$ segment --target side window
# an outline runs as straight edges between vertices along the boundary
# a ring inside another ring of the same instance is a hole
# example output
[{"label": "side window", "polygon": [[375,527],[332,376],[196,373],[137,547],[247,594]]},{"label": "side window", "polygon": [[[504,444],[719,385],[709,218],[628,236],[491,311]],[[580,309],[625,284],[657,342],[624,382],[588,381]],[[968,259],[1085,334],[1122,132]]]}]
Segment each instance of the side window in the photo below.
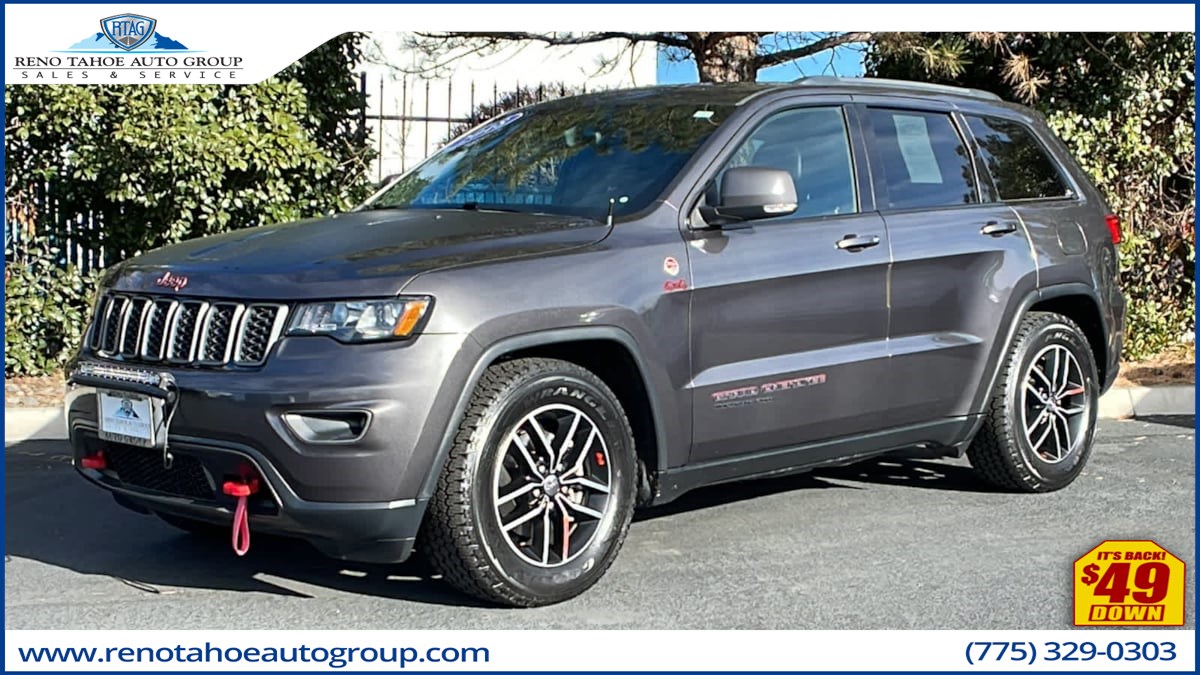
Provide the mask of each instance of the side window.
[{"label": "side window", "polygon": [[887,207],[897,209],[948,206],[977,203],[978,199],[972,166],[968,152],[949,115],[930,112],[872,109],[869,113],[878,153],[883,165],[883,173],[888,195]]},{"label": "side window", "polygon": [[1017,122],[991,117],[967,116],[967,123],[977,143],[982,161],[993,178],[1001,200],[1037,199],[1063,197],[1070,193],[1058,169],[1029,130]]},{"label": "side window", "polygon": [[857,209],[854,171],[844,112],[840,107],[815,107],[786,111],[774,115],[761,124],[742,145],[722,170],[743,166],[758,166],[785,170],[792,175],[798,197],[798,208],[792,217],[812,217],[855,213]]}]

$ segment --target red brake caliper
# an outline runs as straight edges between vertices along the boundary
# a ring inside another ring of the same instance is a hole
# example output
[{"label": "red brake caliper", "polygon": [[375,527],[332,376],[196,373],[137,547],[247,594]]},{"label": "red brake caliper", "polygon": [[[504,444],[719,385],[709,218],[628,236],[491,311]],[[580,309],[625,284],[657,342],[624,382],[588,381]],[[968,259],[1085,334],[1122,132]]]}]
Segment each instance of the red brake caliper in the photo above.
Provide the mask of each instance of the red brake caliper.
[{"label": "red brake caliper", "polygon": [[563,521],[563,551],[562,555],[564,562],[567,558],[569,553],[569,547],[570,525],[571,519],[570,515],[566,513],[564,508]]},{"label": "red brake caliper", "polygon": [[231,542],[234,552],[239,556],[245,555],[250,547],[250,535],[247,510],[247,498],[258,491],[259,483],[257,478],[251,478],[240,481],[226,481],[223,485],[223,493],[238,499],[233,521]]}]

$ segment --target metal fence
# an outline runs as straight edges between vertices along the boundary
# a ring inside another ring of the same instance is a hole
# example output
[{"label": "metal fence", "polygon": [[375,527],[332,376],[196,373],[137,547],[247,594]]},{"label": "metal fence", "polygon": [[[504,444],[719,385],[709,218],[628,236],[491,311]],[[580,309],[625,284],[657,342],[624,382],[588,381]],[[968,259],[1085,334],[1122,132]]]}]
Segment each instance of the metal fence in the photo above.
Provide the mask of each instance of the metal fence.
[{"label": "metal fence", "polygon": [[564,83],[540,83],[524,84],[515,80],[510,88],[493,81],[489,86],[470,81],[435,80],[406,76],[396,79],[381,75],[369,77],[367,73],[360,73],[360,85],[364,100],[370,101],[364,120],[373,128],[376,155],[375,179],[380,181],[391,175],[402,173],[435,152],[454,135],[506,109],[539,102],[576,93],[586,93],[588,86],[569,87]]},{"label": "metal fence", "polygon": [[[73,265],[84,274],[105,267],[110,253],[104,246],[105,235],[102,214],[92,211],[78,212],[74,209],[63,210],[55,196],[54,183],[45,182],[26,189],[17,195],[5,195],[5,263],[23,261],[52,252],[57,263],[64,266]],[[115,252],[119,260],[123,252]]]}]

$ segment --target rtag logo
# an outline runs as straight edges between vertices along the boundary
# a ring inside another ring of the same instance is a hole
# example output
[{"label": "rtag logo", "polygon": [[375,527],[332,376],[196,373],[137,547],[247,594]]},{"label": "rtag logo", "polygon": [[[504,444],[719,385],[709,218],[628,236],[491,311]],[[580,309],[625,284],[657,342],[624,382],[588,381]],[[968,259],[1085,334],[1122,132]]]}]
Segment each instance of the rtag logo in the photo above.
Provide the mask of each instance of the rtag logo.
[{"label": "rtag logo", "polygon": [[111,40],[115,46],[128,51],[135,49],[149,40],[154,34],[156,20],[149,17],[133,14],[122,14],[102,19],[100,23],[103,34]]},{"label": "rtag logo", "polygon": [[185,45],[157,32],[157,20],[147,16],[130,13],[125,13],[100,19],[100,31],[72,45],[67,51],[92,53],[133,52],[190,51]]}]

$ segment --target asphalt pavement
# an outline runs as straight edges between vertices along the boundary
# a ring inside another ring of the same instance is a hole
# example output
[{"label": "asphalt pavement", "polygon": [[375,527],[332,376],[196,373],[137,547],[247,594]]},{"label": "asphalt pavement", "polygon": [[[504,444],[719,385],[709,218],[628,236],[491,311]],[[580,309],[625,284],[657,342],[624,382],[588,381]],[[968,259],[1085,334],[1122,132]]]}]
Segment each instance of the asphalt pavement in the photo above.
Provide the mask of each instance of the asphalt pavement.
[{"label": "asphalt pavement", "polygon": [[[10,629],[390,629],[545,628],[1050,629],[1071,627],[1072,562],[1104,539],[1153,539],[1188,563],[1188,595],[1195,590],[1195,441],[1193,416],[1100,422],[1092,463],[1073,486],[1051,495],[996,494],[974,478],[963,461],[880,460],[798,476],[708,488],[638,516],[618,560],[600,583],[580,598],[552,607],[520,611],[482,606],[448,588],[418,561],[385,568],[328,560],[302,543],[256,536],[249,556],[236,559],[225,540],[205,540],[185,534],[155,519],[122,509],[104,492],[75,475],[62,441],[30,441],[6,446],[5,628]],[[1186,626],[1195,627],[1195,603],[1187,603]]]}]

